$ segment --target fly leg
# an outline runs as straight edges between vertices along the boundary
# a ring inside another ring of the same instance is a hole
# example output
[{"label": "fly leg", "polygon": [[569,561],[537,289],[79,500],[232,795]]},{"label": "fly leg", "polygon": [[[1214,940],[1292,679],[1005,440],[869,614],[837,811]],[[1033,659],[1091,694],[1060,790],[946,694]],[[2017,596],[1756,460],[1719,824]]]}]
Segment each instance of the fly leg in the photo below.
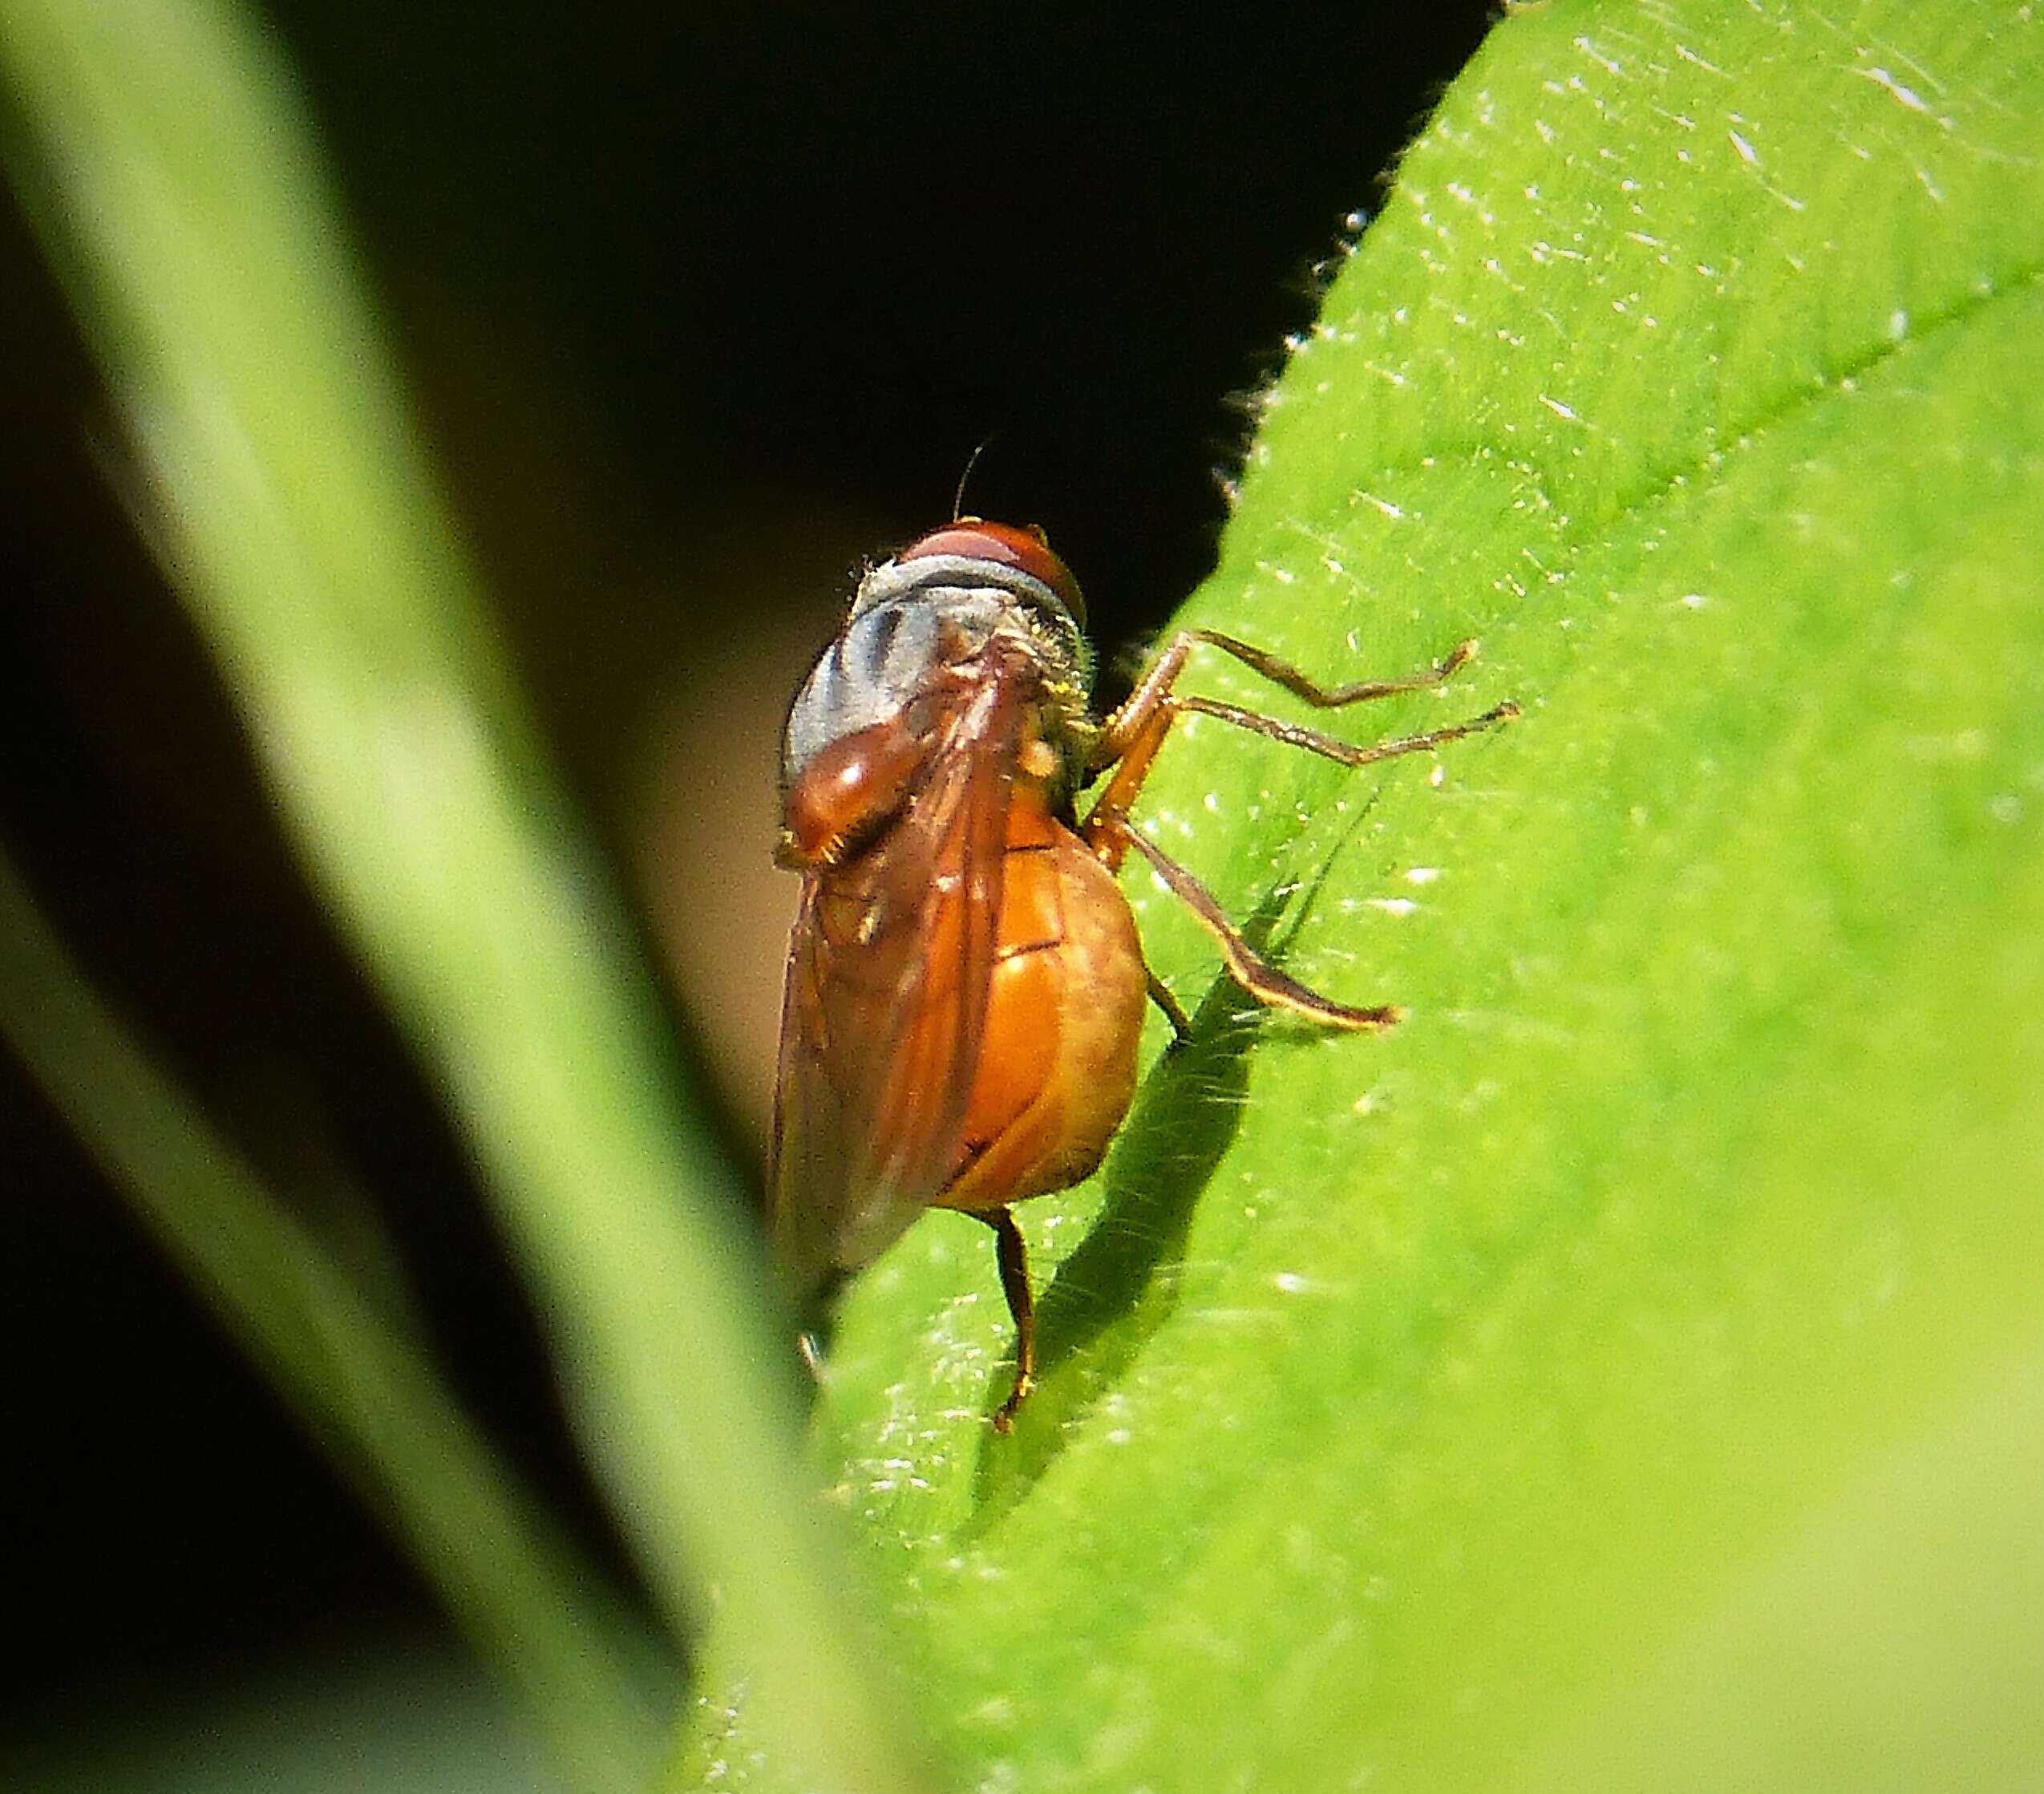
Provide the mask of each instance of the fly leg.
[{"label": "fly leg", "polygon": [[[1356,682],[1334,688],[1323,687],[1287,661],[1222,633],[1204,629],[1180,630],[1105,726],[1091,759],[1095,771],[1103,770],[1130,754],[1155,711],[1172,702],[1172,689],[1194,646],[1204,644],[1221,650],[1317,709],[1333,709],[1438,686],[1453,676],[1475,657],[1476,643],[1464,640],[1437,665],[1393,680]],[[1181,699],[1176,703],[1192,708],[1196,701]]]},{"label": "fly leg", "polygon": [[1184,1045],[1191,1037],[1192,1023],[1183,1006],[1145,959],[1144,966],[1148,995],[1164,1015],[1174,1031],[1170,1046],[1174,1048]]},{"label": "fly leg", "polygon": [[1131,848],[1150,864],[1166,885],[1220,945],[1228,973],[1245,991],[1261,1002],[1288,1010],[1326,1025],[1355,1031],[1377,1031],[1396,1024],[1404,1013],[1395,1004],[1359,1007],[1339,1003],[1311,989],[1275,966],[1253,948],[1198,878],[1136,831],[1125,816],[1115,816],[1103,825],[1101,847],[1112,849],[1118,861],[1122,849]]},{"label": "fly leg", "polygon": [[[1135,829],[1129,815],[1175,719],[1182,713],[1202,714],[1355,768],[1432,748],[1514,719],[1520,707],[1508,701],[1467,722],[1362,746],[1214,699],[1176,694],[1173,686],[1193,646],[1203,644],[1224,650],[1317,708],[1332,709],[1428,687],[1451,677],[1475,656],[1475,643],[1464,641],[1435,666],[1399,678],[1323,688],[1290,663],[1232,638],[1210,630],[1181,630],[1105,726],[1091,758],[1096,771],[1113,770],[1081,827],[1081,836],[1111,869],[1117,870],[1130,848],[1146,861],[1220,945],[1230,974],[1253,997],[1329,1025],[1361,1031],[1394,1025],[1402,1013],[1394,1005],[1358,1007],[1336,1003],[1281,971],[1254,950],[1200,881]],[[1151,974],[1151,989],[1182,1039],[1187,1032],[1183,1010]]]},{"label": "fly leg", "polygon": [[1475,657],[1475,643],[1464,641],[1435,666],[1394,680],[1355,682],[1332,689],[1321,686],[1288,662],[1216,631],[1181,630],[1103,727],[1090,758],[1093,771],[1113,771],[1087,819],[1081,833],[1111,868],[1118,870],[1124,844],[1120,828],[1146,780],[1173,720],[1180,714],[1201,714],[1354,767],[1430,749],[1517,718],[1520,707],[1508,701],[1467,722],[1362,746],[1215,699],[1176,694],[1173,688],[1193,646],[1203,644],[1221,649],[1317,708],[1337,708],[1429,687],[1451,677]]},{"label": "fly leg", "polygon": [[1016,1413],[1035,1385],[1035,1314],[1029,1276],[1026,1241],[1010,1209],[1005,1206],[976,1213],[976,1217],[993,1229],[996,1235],[997,1261],[1004,1295],[1017,1330],[1016,1375],[1012,1391],[993,1417],[994,1429],[1005,1435],[1011,1431]]}]

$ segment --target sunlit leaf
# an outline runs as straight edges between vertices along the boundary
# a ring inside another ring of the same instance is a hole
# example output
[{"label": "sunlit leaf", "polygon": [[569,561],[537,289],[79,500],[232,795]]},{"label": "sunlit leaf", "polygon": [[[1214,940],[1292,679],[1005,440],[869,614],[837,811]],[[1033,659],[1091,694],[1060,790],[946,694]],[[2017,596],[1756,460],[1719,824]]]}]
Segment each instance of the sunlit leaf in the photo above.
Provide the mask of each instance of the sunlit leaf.
[{"label": "sunlit leaf", "polygon": [[[1353,717],[1357,732],[1423,727],[1515,696],[1527,714],[1512,730],[1356,777],[1207,721],[1168,749],[1143,814],[1304,976],[1343,998],[1411,1006],[1391,1036],[1322,1038],[1214,994],[1192,1051],[1153,1066],[1124,1140],[1095,1186],[1022,1212],[1038,1253],[1049,1376],[1011,1441],[989,1429],[1009,1338],[983,1228],[933,1217],[862,1282],[848,1306],[818,1447],[864,1528],[937,1707],[989,1789],[2018,1785],[2044,1756],[2044,1557],[2034,1523],[2044,1441],[2044,41],[2028,8],[1993,4],[1551,4],[1515,8],[1446,98],[1269,399],[1216,573],[1187,611],[1336,677],[1403,671],[1475,634],[1483,655],[1454,687]],[[1216,970],[1199,932],[1135,871],[1125,878],[1166,977],[1198,1002]],[[1285,711],[1249,674],[1201,662],[1200,687]]]}]

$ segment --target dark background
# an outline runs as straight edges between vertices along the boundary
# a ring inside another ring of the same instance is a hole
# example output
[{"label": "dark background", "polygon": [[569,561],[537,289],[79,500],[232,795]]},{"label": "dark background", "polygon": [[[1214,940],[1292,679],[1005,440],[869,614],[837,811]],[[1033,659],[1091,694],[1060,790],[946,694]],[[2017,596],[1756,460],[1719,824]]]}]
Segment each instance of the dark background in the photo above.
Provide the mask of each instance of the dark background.
[{"label": "dark background", "polygon": [[[549,728],[635,897],[737,1154],[757,1162],[785,894],[766,873],[779,711],[860,562],[945,516],[968,455],[987,438],[967,508],[1045,526],[1080,577],[1107,650],[1156,626],[1210,565],[1244,407],[1312,310],[1317,269],[1484,28],[1487,6],[1306,5],[1223,23],[1107,6],[1060,18],[932,6],[545,8],[288,1],[267,10],[306,85],[423,416]],[[460,1149],[294,871],[217,684],[118,499],[119,433],[11,200],[0,230],[0,832],[99,984],[328,1238],[426,1316],[465,1395],[534,1475],[596,1525],[528,1318],[484,1219]],[[11,1635],[30,1647],[0,1699],[19,1715],[62,1697],[417,1615],[420,1587],[153,1251],[12,1061],[0,1056],[0,1365],[6,1379],[0,1574]]]}]

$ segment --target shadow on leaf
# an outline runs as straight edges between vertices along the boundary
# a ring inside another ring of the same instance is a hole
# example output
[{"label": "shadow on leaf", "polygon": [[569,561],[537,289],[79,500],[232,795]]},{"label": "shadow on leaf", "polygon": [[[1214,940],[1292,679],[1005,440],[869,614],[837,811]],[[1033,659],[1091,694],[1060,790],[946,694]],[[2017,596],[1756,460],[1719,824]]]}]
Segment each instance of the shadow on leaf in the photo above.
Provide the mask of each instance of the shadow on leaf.
[{"label": "shadow on leaf", "polygon": [[[1269,1013],[1224,972],[1195,1012],[1191,1034],[1165,1053],[1146,1082],[1106,1164],[1107,1201],[1087,1237],[1064,1262],[1038,1302],[1038,1385],[1018,1415],[1013,1436],[1002,1440],[990,1429],[978,1466],[975,1526],[990,1525],[1021,1499],[1061,1450],[1071,1430],[1120,1379],[1142,1345],[1176,1308],[1188,1234],[1196,1203],[1234,1142],[1246,1097],[1249,1052]],[[1260,950],[1297,887],[1289,885],[1271,893],[1243,931]],[[1012,1362],[990,1384],[989,1415],[1006,1393]]]}]

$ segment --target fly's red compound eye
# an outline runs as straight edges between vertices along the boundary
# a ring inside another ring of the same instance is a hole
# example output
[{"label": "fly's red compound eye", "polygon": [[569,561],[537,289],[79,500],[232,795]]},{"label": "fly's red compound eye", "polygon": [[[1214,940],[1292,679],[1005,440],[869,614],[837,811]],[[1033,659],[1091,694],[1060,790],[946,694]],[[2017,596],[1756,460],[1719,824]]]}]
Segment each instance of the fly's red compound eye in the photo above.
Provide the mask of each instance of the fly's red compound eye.
[{"label": "fly's red compound eye", "polygon": [[1075,620],[1084,625],[1084,601],[1078,582],[1063,561],[1050,547],[1044,533],[1037,526],[1022,527],[975,519],[961,519],[917,539],[895,556],[897,563],[937,556],[960,556],[1013,567],[1041,582],[1054,593]]}]

